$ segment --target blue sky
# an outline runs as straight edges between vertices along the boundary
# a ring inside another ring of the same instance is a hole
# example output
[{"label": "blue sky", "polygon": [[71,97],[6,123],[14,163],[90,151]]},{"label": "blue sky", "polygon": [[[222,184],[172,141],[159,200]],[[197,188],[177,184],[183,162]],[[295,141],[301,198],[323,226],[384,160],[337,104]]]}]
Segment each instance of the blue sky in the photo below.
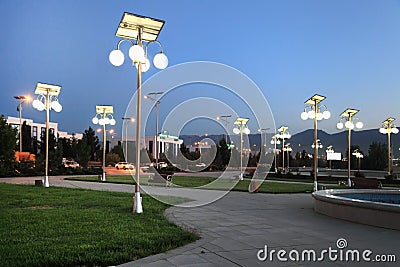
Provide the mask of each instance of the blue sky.
[{"label": "blue sky", "polygon": [[[54,83],[63,86],[59,99],[64,108],[60,114],[51,111],[51,120],[59,122],[61,129],[71,132],[83,132],[91,123],[96,104],[114,105],[117,120],[116,131],[120,136],[123,115],[135,90],[136,80],[135,71],[126,63],[117,69],[108,62],[108,55],[118,42],[115,32],[124,11],[162,19],[167,21],[159,38],[169,59],[170,66],[191,61],[214,61],[228,65],[244,73],[256,83],[268,101],[274,116],[277,127],[286,123],[293,134],[312,127],[312,121],[302,121],[299,116],[304,107],[304,101],[316,93],[327,96],[325,103],[332,113],[332,119],[320,123],[320,128],[331,133],[337,132],[335,127],[339,114],[348,107],[360,109],[359,117],[364,123],[366,129],[378,128],[383,120],[390,116],[400,117],[398,103],[400,96],[400,2],[395,0],[360,0],[236,1],[184,1],[84,0],[57,1],[1,0],[0,5],[0,31],[2,39],[0,46],[0,94],[1,104],[0,113],[9,116],[18,116],[16,110],[17,102],[12,96],[29,93],[33,95],[36,82]],[[211,123],[205,125],[192,123],[185,128],[186,133],[214,133],[222,130]],[[169,110],[183,99],[177,96],[164,99],[164,109],[160,104],[160,117],[166,117]],[[25,104],[24,116],[39,121],[44,121],[46,115]],[[153,68],[142,77],[147,79],[157,71]],[[202,97],[212,90],[204,89]],[[127,53],[128,46],[122,45],[123,51]]]}]

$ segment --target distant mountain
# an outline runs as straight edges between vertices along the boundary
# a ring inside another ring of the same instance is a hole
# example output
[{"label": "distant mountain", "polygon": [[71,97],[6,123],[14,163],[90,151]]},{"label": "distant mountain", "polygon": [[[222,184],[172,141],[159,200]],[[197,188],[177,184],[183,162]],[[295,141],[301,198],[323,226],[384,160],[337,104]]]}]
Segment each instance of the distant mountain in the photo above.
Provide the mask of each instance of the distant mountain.
[{"label": "distant mountain", "polygon": [[[380,142],[387,145],[387,135],[381,134],[378,129],[370,129],[372,130],[351,131],[351,145],[359,145],[364,154],[368,154],[369,145],[373,142]],[[348,130],[343,130],[334,134],[329,134],[321,130],[318,130],[318,136],[323,146],[322,150],[325,152],[327,146],[332,145],[335,152],[339,152],[345,154],[347,150],[347,146]],[[302,132],[292,135],[291,139],[285,141],[290,144],[294,152],[305,150],[309,153],[313,153],[311,146],[314,141],[314,129],[309,129]],[[183,135],[179,137],[183,139],[185,144],[189,145],[207,138],[211,139],[217,144],[225,135],[210,135],[206,136],[188,135]],[[400,135],[391,134],[391,143],[393,148],[394,156],[396,157],[399,155]],[[250,145],[259,149],[261,142],[261,137],[260,134],[250,134],[249,137]],[[231,135],[233,143],[239,143],[239,135]],[[267,134],[266,139],[270,147],[270,141],[273,134]],[[261,136],[265,139],[265,134]]]}]

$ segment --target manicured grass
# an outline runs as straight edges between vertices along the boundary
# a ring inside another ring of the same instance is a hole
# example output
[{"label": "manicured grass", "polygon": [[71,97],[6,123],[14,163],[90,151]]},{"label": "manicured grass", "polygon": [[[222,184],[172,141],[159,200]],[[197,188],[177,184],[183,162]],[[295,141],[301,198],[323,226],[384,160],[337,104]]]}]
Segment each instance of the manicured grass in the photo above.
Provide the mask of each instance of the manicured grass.
[{"label": "manicured grass", "polygon": [[143,197],[143,214],[132,214],[132,194],[49,187],[47,188],[19,185],[0,184],[0,266],[106,266],[119,264],[162,252],[187,244],[198,239],[195,234],[187,232],[167,221],[163,214],[168,205],[159,202],[145,195]]},{"label": "manicured grass", "polygon": [[[218,179],[218,182],[210,185],[209,184],[216,180],[215,178],[200,177],[184,176],[173,176],[173,184],[179,186],[188,188],[201,187],[205,189],[224,189],[224,190],[237,181],[229,179]],[[271,182],[265,181],[259,188],[258,192],[263,193],[309,193],[313,191],[313,183],[306,184],[298,183]],[[132,184],[134,183],[133,179],[129,176],[107,176],[107,182],[114,183],[123,183]],[[232,190],[235,191],[239,191],[248,192],[250,181],[248,180],[244,180],[237,183]],[[94,181],[98,181],[97,177],[72,177],[68,180]],[[141,185],[147,185],[147,180],[145,175],[141,180]],[[327,188],[339,188],[337,185],[333,185]],[[164,186],[164,184],[160,183],[159,186]],[[207,187],[202,187],[202,186],[208,185]]]}]

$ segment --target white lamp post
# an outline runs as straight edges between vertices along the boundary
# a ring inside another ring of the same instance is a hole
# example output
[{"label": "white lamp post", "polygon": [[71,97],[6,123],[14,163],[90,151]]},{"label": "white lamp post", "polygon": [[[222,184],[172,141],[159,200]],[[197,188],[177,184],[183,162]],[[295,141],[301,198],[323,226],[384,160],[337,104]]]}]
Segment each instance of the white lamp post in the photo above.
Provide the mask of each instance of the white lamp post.
[{"label": "white lamp post", "polygon": [[[225,128],[225,132],[227,132],[228,130],[229,118],[233,116],[231,115],[220,115],[222,116],[217,116],[216,119],[218,120],[222,120],[224,122]],[[228,142],[227,138],[227,134],[225,133],[225,139],[226,143]]]},{"label": "white lamp post", "polygon": [[105,160],[106,162],[106,125],[110,124],[112,126],[116,124],[116,122],[112,115],[113,113],[113,106],[96,106],[96,114],[93,118],[92,120],[93,124],[98,124],[102,126],[103,126],[103,154],[102,171],[103,169],[101,181],[106,181],[106,174],[105,169],[106,165]]},{"label": "white lamp post", "polygon": [[[149,99],[155,102],[156,112],[156,120],[155,139],[154,145],[155,147],[155,154],[154,152],[155,164],[156,168],[158,168],[158,162],[159,154],[158,149],[159,151],[158,134],[159,136],[158,128],[159,122],[158,124],[159,114],[159,106],[160,102],[158,99],[158,95],[165,93],[163,92],[153,92],[146,95],[144,97],[145,99]],[[151,97],[151,95],[153,95],[156,97]]]},{"label": "white lamp post", "polygon": [[288,130],[288,127],[286,126],[281,126],[278,130],[279,134],[276,135],[278,138],[282,140],[282,172],[285,172],[285,162],[284,153],[285,143],[285,139],[290,139],[291,137],[290,133],[286,130]]},{"label": "white lamp post", "polygon": [[[305,100],[306,107],[301,114],[301,119],[303,120],[312,119],[314,123],[314,144],[316,144],[318,139],[317,134],[318,136],[317,127],[317,120],[329,119],[331,117],[331,113],[328,110],[325,105],[320,105],[320,103],[327,97],[316,94],[315,95],[306,101]],[[314,191],[318,191],[317,175],[318,177],[318,148],[316,145],[314,148]]]},{"label": "white lamp post", "polygon": [[361,158],[363,158],[363,154],[356,149],[352,154],[353,155],[358,159],[358,172],[360,172]]},{"label": "white lamp post", "polygon": [[31,97],[28,95],[21,95],[19,96],[14,96],[15,99],[19,100],[19,105],[17,110],[19,111],[19,119],[20,123],[19,130],[19,153],[20,151],[19,158],[19,162],[20,160],[22,149],[22,104],[25,102],[29,102],[31,101]]},{"label": "white lamp post", "polygon": [[243,180],[243,133],[248,134],[246,135],[250,134],[250,130],[248,129],[246,125],[249,120],[248,118],[237,118],[234,123],[236,126],[237,124],[237,128],[234,128],[233,131],[236,134],[240,134],[240,172],[239,179],[242,180]]},{"label": "white lamp post", "polygon": [[380,133],[389,135],[388,136],[388,175],[391,175],[392,173],[392,165],[391,146],[391,133],[396,134],[400,131],[398,129],[393,122],[394,122],[395,119],[391,117],[382,122],[382,126],[379,130]]},{"label": "white lamp post", "polygon": [[128,122],[135,122],[135,118],[127,117],[123,117],[122,120],[125,121],[125,134],[126,138],[125,145],[125,161],[128,162],[129,162],[128,157]]},{"label": "white lamp post", "polygon": [[[141,80],[142,72],[147,71],[150,67],[150,62],[147,53],[147,48],[150,43],[157,43],[160,48],[160,52],[154,57],[153,62],[156,68],[161,69],[165,69],[168,65],[168,59],[163,52],[161,44],[157,39],[158,36],[165,22],[161,20],[125,12],[117,29],[116,36],[123,38],[118,42],[117,49],[112,51],[109,56],[110,62],[115,66],[121,66],[124,61],[124,55],[120,50],[120,44],[124,41],[129,41],[132,45],[129,51],[129,56],[133,63],[137,68],[137,93],[136,120],[136,146],[135,150],[136,156],[136,179],[134,205],[134,212],[139,213],[143,213],[142,203],[140,195],[140,151],[141,103]],[[147,42],[145,50],[143,48],[143,42]]]},{"label": "white lamp post", "polygon": [[49,187],[48,168],[49,152],[48,154],[49,128],[49,118],[50,108],[57,112],[61,112],[62,108],[61,104],[58,101],[58,96],[61,90],[61,86],[41,83],[37,83],[36,89],[35,90],[35,94],[38,95],[38,98],[34,100],[32,104],[34,108],[40,111],[46,110],[46,143],[45,166],[45,174],[44,187]]},{"label": "white lamp post", "polygon": [[278,134],[276,134],[272,137],[271,142],[271,144],[275,145],[274,146],[274,157],[275,173],[277,173],[277,156],[276,158],[277,151],[277,147],[276,149],[277,144],[280,144],[280,140],[279,139]]},{"label": "white lamp post", "polygon": [[284,152],[285,150],[287,154],[287,162],[288,174],[290,171],[290,153],[292,150],[290,143],[287,143],[284,148]]},{"label": "white lamp post", "polygon": [[[355,127],[359,129],[363,128],[363,124],[358,118],[354,118],[354,115],[358,113],[359,111],[360,110],[352,109],[347,109],[340,115],[340,119],[337,124],[337,128],[340,130],[346,127],[348,131],[348,156],[347,154],[348,160],[348,186],[351,187],[351,177],[350,179],[351,171],[351,161],[350,163],[351,153],[350,149],[351,143],[351,130]],[[354,121],[358,121],[355,123],[354,125]],[[345,123],[342,122],[344,121]]]}]

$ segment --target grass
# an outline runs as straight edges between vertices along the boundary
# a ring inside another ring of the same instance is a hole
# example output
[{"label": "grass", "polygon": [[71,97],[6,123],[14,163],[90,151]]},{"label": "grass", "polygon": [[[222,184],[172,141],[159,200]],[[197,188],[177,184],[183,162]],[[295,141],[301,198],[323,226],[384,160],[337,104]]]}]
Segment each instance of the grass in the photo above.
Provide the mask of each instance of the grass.
[{"label": "grass", "polygon": [[1,197],[0,208],[0,266],[106,266],[119,264],[166,251],[194,241],[198,239],[197,235],[185,231],[166,220],[163,214],[168,205],[159,202],[145,195],[143,197],[143,208],[146,212],[142,214],[132,214],[132,195],[127,193],[104,192],[76,189],[69,189],[52,187],[48,188],[20,185],[0,184],[0,193]]},{"label": "grass", "polygon": [[[220,179],[213,184],[209,184],[216,180],[216,178],[184,176],[173,176],[173,184],[179,186],[188,188],[201,187],[207,185],[209,185],[203,189],[223,189],[230,188],[237,180],[225,179]],[[283,193],[309,193],[313,191],[313,186],[312,182],[305,184],[303,180],[302,183],[290,183],[280,182],[275,180],[272,182],[264,181],[257,192],[264,193],[272,193],[276,194]],[[135,184],[131,176],[107,176],[107,182],[113,183]],[[239,191],[248,192],[250,181],[248,180],[244,180],[239,182],[233,187],[232,191]],[[98,181],[97,177],[72,177],[68,180],[92,181],[97,183]],[[141,178],[141,185],[147,185],[148,176],[144,175]],[[340,187],[336,184],[332,184],[327,187],[328,189],[347,188],[345,187]],[[159,184],[160,186],[164,186],[164,184]]]}]

